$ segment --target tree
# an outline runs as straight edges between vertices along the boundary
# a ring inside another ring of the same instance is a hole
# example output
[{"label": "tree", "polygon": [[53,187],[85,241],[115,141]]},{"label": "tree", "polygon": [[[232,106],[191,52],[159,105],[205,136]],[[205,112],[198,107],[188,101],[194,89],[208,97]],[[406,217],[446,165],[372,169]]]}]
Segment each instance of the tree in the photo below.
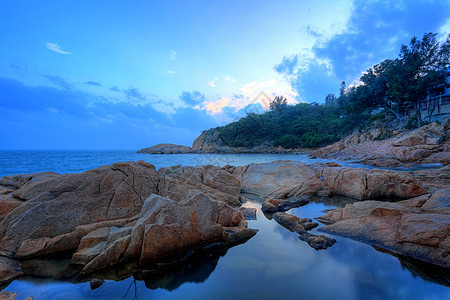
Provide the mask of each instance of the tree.
[{"label": "tree", "polygon": [[276,96],[272,102],[270,102],[269,107],[272,111],[279,112],[281,112],[285,110],[287,106],[287,99],[282,96]]},{"label": "tree", "polygon": [[398,75],[392,77],[390,81],[391,95],[395,100],[400,102],[402,107],[409,108],[415,108],[419,127],[421,126],[421,118],[420,101],[425,98],[429,89],[443,81],[445,74],[445,69],[449,67],[450,63],[450,35],[448,35],[446,40],[441,46],[436,37],[437,33],[428,33],[423,36],[422,41],[413,36],[410,42],[409,47],[403,44],[400,51],[400,59],[396,61],[397,65]]},{"label": "tree", "polygon": [[325,104],[328,105],[329,105],[335,102],[336,98],[337,97],[333,94],[328,94],[325,98]]},{"label": "tree", "polygon": [[345,81],[342,81],[341,85],[340,86],[340,97],[343,97],[345,95],[346,89],[346,85]]}]

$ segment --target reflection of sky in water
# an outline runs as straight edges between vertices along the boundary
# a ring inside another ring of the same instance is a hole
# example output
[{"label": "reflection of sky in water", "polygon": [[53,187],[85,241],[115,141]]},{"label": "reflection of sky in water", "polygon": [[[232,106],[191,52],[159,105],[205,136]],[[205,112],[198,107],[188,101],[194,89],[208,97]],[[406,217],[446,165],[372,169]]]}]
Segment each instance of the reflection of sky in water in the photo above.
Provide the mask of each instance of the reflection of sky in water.
[{"label": "reflection of sky in water", "polygon": [[[379,252],[370,246],[348,239],[334,236],[338,243],[326,250],[317,251],[298,239],[296,234],[287,230],[272,220],[266,219],[259,209],[260,203],[248,202],[244,206],[258,208],[257,221],[248,221],[249,227],[259,229],[258,234],[245,244],[230,249],[226,255],[220,259],[215,269],[205,281],[200,283],[186,282],[177,289],[169,292],[163,289],[151,290],[146,288],[144,281],[136,281],[134,286],[132,277],[119,282],[108,281],[98,289],[91,291],[88,283],[75,284],[69,283],[58,283],[42,280],[34,281],[18,280],[12,283],[6,290],[19,292],[18,299],[24,299],[30,295],[36,299],[120,299],[128,292],[126,299],[133,299],[136,292],[139,299],[228,299],[232,298],[247,299],[376,299],[384,298],[395,299],[444,299],[450,297],[450,289],[413,276],[409,271],[402,269],[400,262],[393,256]],[[312,203],[290,211],[300,217],[316,217],[322,215],[321,211],[330,207],[322,203]],[[311,233],[320,234],[315,228]]]}]

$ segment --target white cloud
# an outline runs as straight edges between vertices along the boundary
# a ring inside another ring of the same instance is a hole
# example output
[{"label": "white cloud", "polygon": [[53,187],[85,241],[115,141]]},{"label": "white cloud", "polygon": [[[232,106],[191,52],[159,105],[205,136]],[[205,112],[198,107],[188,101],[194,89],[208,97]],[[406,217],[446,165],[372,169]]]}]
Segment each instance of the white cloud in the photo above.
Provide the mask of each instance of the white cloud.
[{"label": "white cloud", "polygon": [[208,85],[212,87],[216,87],[216,82],[218,79],[219,78],[214,78],[214,79],[208,82]]},{"label": "white cloud", "polygon": [[58,44],[54,43],[47,42],[46,45],[47,48],[52,51],[62,54],[71,54],[70,52],[64,51],[62,50]]},{"label": "white cloud", "polygon": [[170,54],[170,60],[174,61],[176,59],[177,55],[178,54],[174,51],[171,51]]},{"label": "white cloud", "polygon": [[167,70],[168,74],[175,74],[176,72],[172,70],[168,70],[168,72]]},{"label": "white cloud", "polygon": [[224,79],[227,81],[232,82],[236,82],[236,78],[235,80],[233,77],[226,75],[225,74]]}]

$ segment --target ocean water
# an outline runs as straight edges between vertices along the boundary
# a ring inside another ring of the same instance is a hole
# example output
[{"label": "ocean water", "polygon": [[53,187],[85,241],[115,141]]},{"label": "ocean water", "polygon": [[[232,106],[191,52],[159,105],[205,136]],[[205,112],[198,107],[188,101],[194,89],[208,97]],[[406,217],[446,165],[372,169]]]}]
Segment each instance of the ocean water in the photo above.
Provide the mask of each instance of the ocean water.
[{"label": "ocean water", "polygon": [[[316,162],[327,162],[332,160],[322,159],[310,159],[304,154],[192,154],[181,154],[157,155],[137,153],[129,150],[97,150],[91,151],[75,150],[22,150],[18,151],[0,150],[0,176],[19,174],[24,174],[49,171],[62,174],[83,172],[104,165],[108,165],[116,162],[144,160],[153,164],[158,168],[176,165],[194,166],[207,164],[220,166],[229,165],[237,166],[257,162],[257,163],[268,162],[279,160],[294,160],[303,162],[308,164]],[[368,167],[361,164],[356,164],[347,161],[340,162],[343,166],[364,167]]]},{"label": "ocean water", "polygon": [[[333,236],[338,242],[326,250],[315,250],[297,238],[297,234],[289,231],[261,213],[261,199],[251,198],[244,206],[257,208],[257,220],[248,221],[248,227],[260,230],[255,236],[244,244],[236,246],[223,253],[207,257],[182,269],[173,270],[161,278],[138,278],[130,277],[119,280],[107,280],[99,289],[91,290],[88,282],[74,282],[72,278],[56,279],[50,277],[48,270],[56,268],[52,262],[36,262],[41,269],[39,278],[19,278],[3,289],[18,293],[15,299],[25,299],[31,296],[35,299],[240,299],[450,299],[449,274],[442,274],[435,268],[386,253],[369,245],[338,236]],[[154,164],[158,168],[177,164],[188,165],[212,164],[217,165],[242,165],[254,162],[265,162],[290,159],[310,163],[322,160],[310,160],[304,155],[245,154],[239,155],[198,155],[194,154],[178,155],[158,155],[138,154],[131,151],[0,151],[0,176],[6,175],[50,171],[61,173],[80,172],[117,161],[144,160]],[[316,198],[310,204],[289,211],[296,216],[313,218],[323,215],[324,210],[351,203],[351,199]],[[318,234],[320,226],[311,232]],[[348,161],[342,165],[352,165]]]}]

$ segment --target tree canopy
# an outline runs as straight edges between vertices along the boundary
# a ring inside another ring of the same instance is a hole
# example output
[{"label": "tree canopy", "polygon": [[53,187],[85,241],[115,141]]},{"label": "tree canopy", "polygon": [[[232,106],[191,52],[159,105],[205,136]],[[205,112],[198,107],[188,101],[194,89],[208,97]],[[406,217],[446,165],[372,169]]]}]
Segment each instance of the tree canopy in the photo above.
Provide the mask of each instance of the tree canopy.
[{"label": "tree canopy", "polygon": [[[435,33],[426,33],[421,40],[415,37],[411,39],[409,46],[402,45],[398,58],[385,60],[368,69],[360,78],[361,85],[346,88],[345,80],[341,82],[339,98],[332,94],[327,95],[323,105],[302,103],[295,105],[288,105],[285,97],[276,96],[269,106],[270,110],[262,114],[250,114],[236,122],[218,128],[222,139],[229,146],[250,148],[258,145],[267,144],[288,148],[309,147],[318,147],[332,143],[354,130],[363,128],[374,119],[380,119],[380,116],[374,116],[370,113],[377,110],[383,109],[399,118],[405,118],[412,109],[419,110],[420,100],[425,98],[428,90],[442,81],[450,65],[450,34],[441,45]],[[420,127],[420,114],[418,114],[418,124]]]}]

